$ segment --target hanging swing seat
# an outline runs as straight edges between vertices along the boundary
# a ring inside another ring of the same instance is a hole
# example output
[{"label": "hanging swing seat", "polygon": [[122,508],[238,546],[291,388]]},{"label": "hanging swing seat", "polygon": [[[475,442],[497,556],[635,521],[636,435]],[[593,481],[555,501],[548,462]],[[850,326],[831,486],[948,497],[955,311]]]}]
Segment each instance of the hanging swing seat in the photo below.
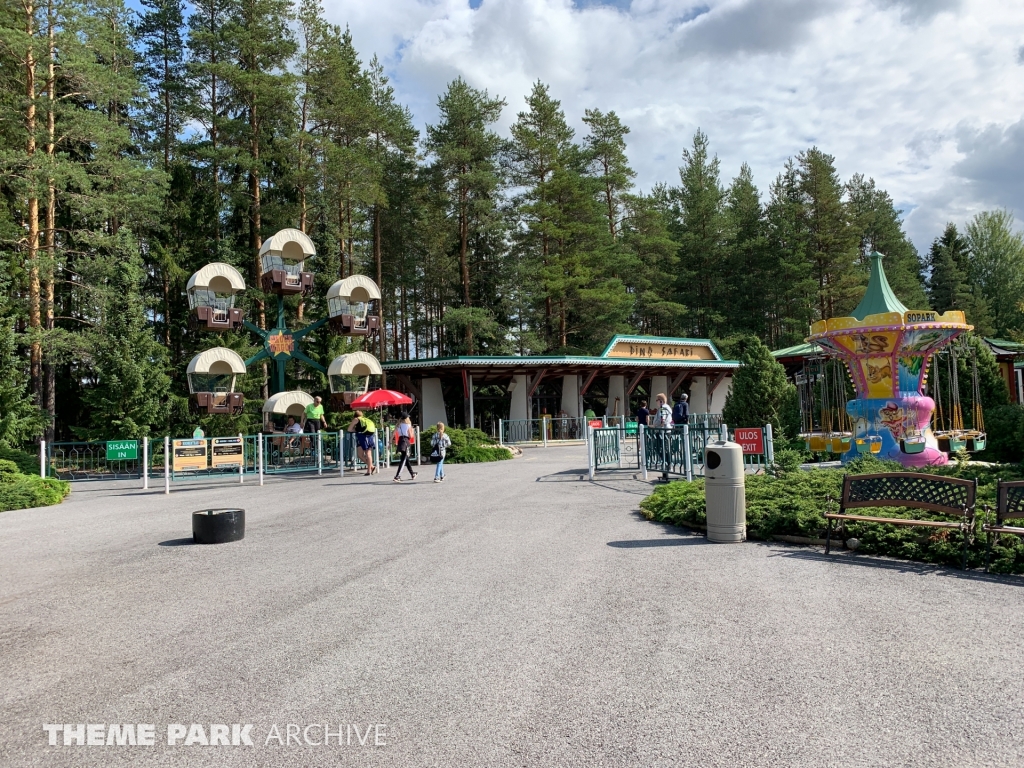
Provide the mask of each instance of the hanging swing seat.
[{"label": "hanging swing seat", "polygon": [[936,435],[940,451],[951,454],[967,448],[967,437],[964,433],[957,431],[951,431],[949,432],[937,432]]},{"label": "hanging swing seat", "polygon": [[926,441],[923,435],[903,437],[900,442],[900,447],[902,453],[909,454],[920,454],[926,449]]},{"label": "hanging swing seat", "polygon": [[976,431],[969,434],[966,438],[966,450],[972,452],[985,450],[987,443],[987,436],[985,432],[978,432]]},{"label": "hanging swing seat", "polygon": [[845,453],[851,449],[853,442],[853,437],[851,433],[838,433],[831,436],[829,440],[830,451],[838,454]]},{"label": "hanging swing seat", "polygon": [[854,441],[858,453],[864,454],[868,453],[877,454],[881,452],[882,442],[881,436],[877,435],[867,435]]}]

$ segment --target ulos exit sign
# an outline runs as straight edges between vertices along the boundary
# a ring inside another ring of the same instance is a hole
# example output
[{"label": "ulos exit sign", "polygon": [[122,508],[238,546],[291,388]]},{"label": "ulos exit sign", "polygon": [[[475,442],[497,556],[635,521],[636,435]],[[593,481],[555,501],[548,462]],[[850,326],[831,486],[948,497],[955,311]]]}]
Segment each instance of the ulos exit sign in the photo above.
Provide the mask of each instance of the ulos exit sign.
[{"label": "ulos exit sign", "polygon": [[762,428],[743,428],[734,430],[734,441],[740,445],[744,454],[764,454],[764,436]]},{"label": "ulos exit sign", "polygon": [[113,461],[134,460],[138,458],[138,440],[122,440],[118,441],[106,441],[106,457],[107,461]]}]

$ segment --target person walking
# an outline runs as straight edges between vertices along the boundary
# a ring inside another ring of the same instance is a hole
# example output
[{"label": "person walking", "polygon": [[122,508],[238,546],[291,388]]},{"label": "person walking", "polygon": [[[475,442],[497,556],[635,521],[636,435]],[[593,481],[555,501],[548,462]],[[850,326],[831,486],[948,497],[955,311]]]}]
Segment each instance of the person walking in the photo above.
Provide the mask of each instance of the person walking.
[{"label": "person walking", "polygon": [[365,462],[367,469],[364,475],[368,476],[379,472],[374,460],[374,455],[376,447],[376,426],[373,421],[366,417],[361,409],[354,412],[354,417],[347,428],[347,432],[355,433],[357,444],[357,457]]},{"label": "person walking", "polygon": [[410,446],[414,445],[414,436],[410,418],[408,412],[403,412],[396,427],[395,434],[396,445],[399,456],[399,462],[393,482],[401,483],[401,473],[403,466],[407,467],[412,480],[416,479],[417,474],[412,468],[409,458]]},{"label": "person walking", "polygon": [[672,411],[672,418],[675,426],[682,426],[688,423],[689,410],[688,397],[684,392],[678,395],[677,401]]},{"label": "person walking", "polygon": [[447,449],[452,446],[451,438],[446,434],[444,422],[438,422],[436,426],[436,431],[432,438],[431,442],[432,448],[431,459],[435,464],[435,473],[434,482],[438,483],[443,481],[445,477],[444,470],[444,463]]}]

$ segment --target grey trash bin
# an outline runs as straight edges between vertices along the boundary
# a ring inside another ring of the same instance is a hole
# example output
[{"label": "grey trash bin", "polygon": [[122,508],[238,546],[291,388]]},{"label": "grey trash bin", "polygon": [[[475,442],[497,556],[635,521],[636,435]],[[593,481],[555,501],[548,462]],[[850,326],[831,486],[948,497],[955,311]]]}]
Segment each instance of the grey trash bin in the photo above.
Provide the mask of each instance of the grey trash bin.
[{"label": "grey trash bin", "polygon": [[711,542],[732,543],[745,541],[745,478],[742,449],[739,444],[722,440],[707,442],[705,450],[705,473],[707,537]]}]

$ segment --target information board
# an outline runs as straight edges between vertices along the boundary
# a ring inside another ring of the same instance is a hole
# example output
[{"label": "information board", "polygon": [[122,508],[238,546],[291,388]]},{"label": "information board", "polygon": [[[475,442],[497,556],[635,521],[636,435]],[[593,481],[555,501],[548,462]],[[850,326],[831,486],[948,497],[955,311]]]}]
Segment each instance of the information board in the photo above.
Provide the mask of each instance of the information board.
[{"label": "information board", "polygon": [[119,441],[106,441],[106,461],[134,460],[138,458],[138,440],[121,440]]},{"label": "information board", "polygon": [[764,454],[764,430],[761,428],[744,428],[742,429],[736,429],[734,433],[734,441],[740,445],[744,454]]},{"label": "information board", "polygon": [[211,467],[237,467],[241,465],[243,460],[243,437],[221,437],[212,439]]},{"label": "information board", "polygon": [[173,470],[177,472],[198,470],[207,468],[207,443],[205,439],[183,439],[173,441]]}]

